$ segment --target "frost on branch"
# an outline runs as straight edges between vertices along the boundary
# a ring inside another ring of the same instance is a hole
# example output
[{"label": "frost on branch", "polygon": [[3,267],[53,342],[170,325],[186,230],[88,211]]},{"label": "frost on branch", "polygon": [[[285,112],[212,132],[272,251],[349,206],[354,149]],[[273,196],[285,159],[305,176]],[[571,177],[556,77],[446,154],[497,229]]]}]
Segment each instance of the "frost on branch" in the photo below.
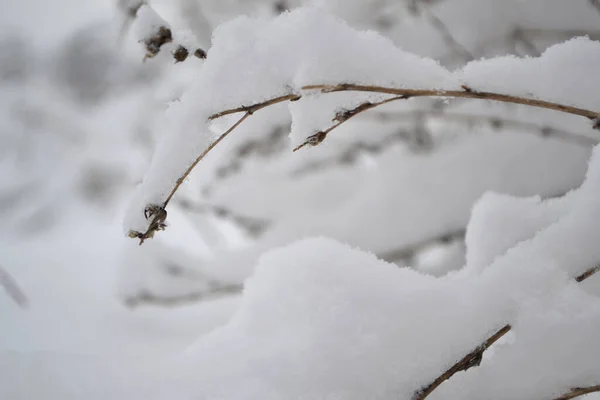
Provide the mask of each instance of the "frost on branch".
[{"label": "frost on branch", "polygon": [[143,211],[150,203],[165,207],[176,186],[186,177],[184,173],[222,132],[209,124],[210,117],[222,116],[224,110],[235,109],[248,115],[233,115],[227,119],[233,129],[253,113],[254,105],[274,104],[286,100],[296,100],[288,104],[292,122],[291,135],[294,145],[323,143],[326,134],[339,124],[341,116],[347,116],[343,121],[367,109],[366,105],[419,96],[462,97],[473,99],[490,99],[552,109],[597,118],[600,102],[596,93],[600,92],[600,77],[591,71],[585,79],[580,79],[582,66],[600,65],[600,44],[585,38],[579,38],[550,48],[539,58],[502,58],[470,62],[464,69],[452,72],[430,59],[423,58],[396,48],[391,41],[373,32],[359,32],[333,17],[311,8],[296,10],[271,20],[263,19],[239,18],[216,29],[210,54],[193,84],[177,103],[172,105],[168,113],[169,124],[158,145],[149,169],[131,205],[125,221],[126,231],[145,232],[152,221],[143,220]]}]

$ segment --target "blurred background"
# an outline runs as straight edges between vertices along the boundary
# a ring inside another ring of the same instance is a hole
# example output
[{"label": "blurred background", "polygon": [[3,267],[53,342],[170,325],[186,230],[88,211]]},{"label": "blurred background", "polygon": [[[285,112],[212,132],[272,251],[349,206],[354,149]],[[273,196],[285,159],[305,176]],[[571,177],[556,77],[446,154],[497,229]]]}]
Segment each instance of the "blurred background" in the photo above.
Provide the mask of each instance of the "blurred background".
[{"label": "blurred background", "polygon": [[[339,129],[323,145],[292,154],[288,137],[291,121],[284,105],[264,110],[239,128],[200,164],[169,207],[169,228],[141,246],[124,235],[121,222],[126,204],[144,174],[165,121],[165,109],[182,95],[204,62],[193,57],[175,65],[168,49],[143,63],[144,50],[131,33],[136,23],[127,14],[132,2],[107,0],[3,0],[0,21],[0,276],[0,352],[37,353],[165,355],[185,349],[198,336],[226,322],[237,307],[242,286],[262,252],[307,236],[326,235],[371,252],[385,260],[439,277],[464,265],[464,233],[472,204],[488,189],[523,196],[558,197],[582,183],[590,151],[598,140],[588,124],[578,118],[530,108],[482,102],[417,99],[366,112]],[[600,39],[600,3],[592,0],[286,0],[152,0],[151,5],[178,32],[195,37],[208,48],[213,28],[240,15],[272,17],[307,3],[339,17],[354,28],[376,30],[404,49],[434,59],[454,70],[477,58],[508,55],[535,58],[551,45],[579,36]]]}]

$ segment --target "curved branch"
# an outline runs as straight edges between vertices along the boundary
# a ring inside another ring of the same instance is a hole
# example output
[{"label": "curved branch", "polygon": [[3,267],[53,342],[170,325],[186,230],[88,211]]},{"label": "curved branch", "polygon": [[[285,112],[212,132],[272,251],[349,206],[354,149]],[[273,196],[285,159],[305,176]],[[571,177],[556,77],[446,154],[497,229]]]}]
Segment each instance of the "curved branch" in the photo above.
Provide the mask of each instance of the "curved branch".
[{"label": "curved branch", "polygon": [[[463,90],[406,89],[367,85],[349,84],[345,83],[334,85],[309,85],[302,87],[302,90],[319,90],[323,93],[329,93],[347,91],[352,91],[388,94],[397,96],[375,103],[366,102],[353,109],[338,113],[334,119],[337,123],[325,130],[309,136],[304,143],[294,149],[296,151],[308,144],[315,146],[321,143],[330,132],[357,114],[389,102],[414,97],[447,97],[491,100],[548,109],[585,117],[592,120],[594,129],[600,129],[600,113],[584,109],[541,100],[488,92],[478,92],[467,86],[462,86]],[[153,218],[145,232],[130,231],[129,236],[140,239],[140,245],[145,239],[153,237],[154,233],[165,228],[166,208],[171,199],[186,178],[200,161],[222,140],[253,113],[266,107],[286,101],[296,101],[301,98],[301,94],[289,93],[256,104],[229,109],[214,114],[209,117],[209,121],[228,115],[243,112],[245,113],[240,119],[199,155],[177,180],[175,185],[161,206],[157,205],[148,205],[146,210],[154,210],[149,214]]]},{"label": "curved branch", "polygon": [[466,86],[462,86],[464,90],[445,90],[393,88],[369,85],[347,84],[339,84],[335,85],[308,85],[301,88],[304,90],[319,90],[323,93],[327,93],[347,91],[353,91],[379,93],[408,96],[409,97],[446,97],[480,99],[489,100],[517,104],[553,110],[594,119],[600,118],[600,112],[596,112],[584,109],[546,101],[509,95],[490,92],[482,92],[476,91]]},{"label": "curved branch", "polygon": [[264,108],[281,102],[288,101],[295,101],[299,100],[302,96],[295,94],[288,94],[286,95],[278,96],[265,101],[248,106],[242,106],[230,109],[225,110],[214,114],[209,117],[209,121],[228,115],[241,112],[247,112],[251,114],[259,110]]},{"label": "curved branch", "polygon": [[351,118],[363,112],[384,104],[386,104],[398,100],[407,99],[410,97],[403,95],[395,97],[389,98],[385,100],[373,103],[367,102],[361,104],[353,109],[341,111],[336,114],[334,121],[338,121],[337,123],[322,131],[308,137],[305,142],[293,149],[293,153],[307,145],[315,146],[321,143],[326,138],[329,133]]},{"label": "curved branch", "polygon": [[218,137],[204,152],[202,152],[177,180],[175,186],[169,194],[163,204],[163,209],[167,206],[172,197],[185,179],[202,159],[217,145],[246,119],[255,112],[272,105],[286,101],[294,101],[299,100],[301,96],[294,94],[287,94],[289,95],[280,96],[249,106],[243,106],[236,108],[227,110],[214,114],[209,117],[209,121],[228,115],[241,112],[245,112],[245,114],[233,125],[225,132]]},{"label": "curved branch", "polygon": [[594,386],[581,388],[574,388],[572,389],[567,393],[561,396],[554,399],[555,400],[569,400],[577,397],[596,392],[600,392],[600,385],[599,385]]},{"label": "curved branch", "polygon": [[512,329],[510,324],[505,325],[488,338],[480,345],[461,359],[450,368],[428,385],[418,390],[413,396],[412,400],[421,400],[427,397],[438,387],[445,381],[458,372],[465,371],[474,366],[479,366],[482,360],[483,352]]},{"label": "curved branch", "polygon": [[[432,382],[416,391],[413,396],[412,400],[422,400],[426,398],[438,387],[445,381],[449,379],[458,372],[466,370],[474,366],[479,366],[482,358],[483,352],[499,339],[512,329],[511,324],[506,324],[473,350],[435,379]],[[600,265],[591,268],[575,278],[576,282],[581,282],[600,271]],[[569,397],[560,397],[554,400],[567,400],[585,394],[586,392]],[[570,393],[579,390],[586,390],[578,388],[571,391]]]}]

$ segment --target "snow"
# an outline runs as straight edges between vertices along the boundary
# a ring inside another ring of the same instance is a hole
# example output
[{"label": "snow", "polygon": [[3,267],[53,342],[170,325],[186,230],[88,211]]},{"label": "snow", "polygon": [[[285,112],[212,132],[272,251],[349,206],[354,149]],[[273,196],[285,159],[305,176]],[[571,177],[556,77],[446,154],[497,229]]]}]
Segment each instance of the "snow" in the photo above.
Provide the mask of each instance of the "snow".
[{"label": "snow", "polygon": [[[242,17],[218,27],[214,33],[213,43],[206,61],[192,85],[180,99],[170,107],[166,129],[142,184],[133,200],[124,225],[126,230],[145,231],[147,223],[141,214],[146,205],[162,203],[178,178],[215,137],[206,122],[211,114],[233,107],[255,104],[288,93],[300,93],[305,85],[318,84],[352,83],[417,89],[460,90],[460,83],[464,83],[476,90],[493,90],[503,93],[538,98],[596,109],[600,107],[594,94],[600,83],[583,65],[597,65],[600,55],[600,44],[585,38],[578,38],[550,48],[539,58],[519,59],[512,57],[473,61],[464,68],[453,73],[432,60],[403,51],[386,38],[372,31],[361,32],[315,8],[301,8],[272,19]],[[358,94],[313,94],[289,105],[292,121],[291,135],[293,144],[301,143],[309,136],[330,126],[337,111],[354,107],[362,102],[381,100],[387,96]],[[584,80],[578,79],[583,73],[591,78]],[[235,116],[227,119],[233,125]]]},{"label": "snow", "polygon": [[[512,324],[516,340],[504,344],[484,366],[449,384],[445,398],[481,398],[483,392],[489,398],[516,399],[542,394],[546,397],[565,393],[573,387],[591,385],[596,383],[598,351],[594,351],[597,331],[600,326],[599,299],[583,292],[570,277],[594,265],[590,260],[600,259],[600,252],[591,245],[598,229],[594,217],[600,201],[596,192],[589,191],[599,183],[593,172],[600,166],[600,149],[596,149],[586,183],[578,191],[561,200],[566,212],[555,224],[538,224],[539,233],[526,223],[527,241],[510,245],[511,249],[478,271],[467,268],[441,278],[430,277],[380,261],[372,256],[325,238],[308,239],[265,254],[259,261],[253,277],[247,281],[241,306],[227,325],[202,338],[187,352],[181,379],[195,382],[191,390],[202,398],[237,398],[248,395],[267,399],[285,396],[315,398],[410,398],[413,392],[439,374],[451,363],[478,345],[488,335],[508,321]],[[489,196],[484,201],[488,210],[515,208],[516,199]],[[481,226],[476,219],[487,215],[480,205],[469,226]],[[542,205],[538,200],[524,199],[520,210]],[[507,228],[488,225],[496,236],[511,230],[508,223]]]},{"label": "snow", "polygon": [[[353,79],[386,85],[460,88],[459,82],[509,92],[595,108],[597,42],[579,38],[549,49],[539,58],[479,60],[466,67],[427,18],[398,1],[318,0],[318,9],[302,9],[277,17],[271,0],[206,0],[194,11],[195,0],[153,0],[152,7],[172,25],[174,42],[144,64],[137,39],[126,36],[123,51],[113,50],[117,27],[107,23],[109,6],[63,0],[52,2],[7,2],[0,36],[28,29],[31,35],[13,41],[0,38],[0,265],[26,293],[30,307],[22,309],[0,290],[0,399],[68,399],[411,398],[412,394],[506,322],[513,330],[484,354],[482,364],[445,382],[430,399],[552,399],[573,387],[598,384],[599,274],[578,285],[571,279],[599,261],[597,248],[600,171],[597,150],[582,188],[588,158],[598,135],[586,119],[545,110],[475,100],[417,99],[396,102],[361,115],[337,129],[322,145],[291,154],[290,130],[296,144],[314,131],[329,127],[336,112],[387,96],[360,93],[323,94],[301,90],[300,84]],[[507,54],[539,54],[512,35],[516,26],[541,54],[547,46],[587,32],[595,39],[598,14],[589,2],[456,0],[426,4],[476,58]],[[288,93],[302,93],[303,100],[270,107],[251,116],[206,158],[169,205],[169,229],[141,246],[119,234],[124,203],[147,170],[156,142],[159,147],[124,227],[145,228],[141,210],[147,202],[161,203],[188,162],[243,114],[205,123],[210,113]],[[195,35],[210,44],[210,27],[235,19],[217,29],[211,59],[174,64],[170,52],[177,43],[195,47]],[[252,233],[242,221],[260,221],[266,229]],[[217,286],[230,283],[236,290],[219,297]],[[156,302],[126,303],[145,294],[156,297]],[[292,8],[307,2],[289,0],[283,5]],[[403,60],[402,68],[384,60]]]},{"label": "snow", "polygon": [[142,42],[149,39],[158,32],[159,28],[164,27],[170,29],[170,25],[151,7],[145,4],[138,8],[134,25],[135,35],[138,41]]},{"label": "snow", "polygon": [[[579,37],[550,47],[538,58],[520,58],[513,56],[509,56],[486,60],[481,60],[470,62],[458,73],[459,79],[463,80],[466,84],[480,91],[488,91],[526,97],[531,97],[594,110],[600,109],[600,102],[595,94],[600,88],[600,80],[595,72],[595,66],[600,64],[600,43],[585,37]],[[582,76],[590,77],[582,80]]]}]

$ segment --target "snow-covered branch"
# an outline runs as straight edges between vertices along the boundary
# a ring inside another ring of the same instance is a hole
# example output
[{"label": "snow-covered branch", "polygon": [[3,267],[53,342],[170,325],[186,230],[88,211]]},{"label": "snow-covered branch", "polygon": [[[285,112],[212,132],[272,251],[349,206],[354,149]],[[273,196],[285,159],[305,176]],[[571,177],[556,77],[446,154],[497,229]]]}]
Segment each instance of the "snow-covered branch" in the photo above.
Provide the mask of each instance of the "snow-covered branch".
[{"label": "snow-covered branch", "polygon": [[[429,384],[418,390],[413,396],[413,400],[422,400],[426,398],[444,382],[449,379],[458,372],[465,371],[473,367],[480,365],[483,357],[483,353],[507,333],[511,331],[512,327],[509,323],[499,329],[473,350],[466,355]],[[587,270],[583,273],[575,278],[575,282],[581,282],[590,277],[600,270],[600,266],[596,266]],[[566,397],[562,396],[556,400],[564,399],[568,399],[592,392],[597,390],[592,390],[588,392],[580,388],[571,390],[572,397]]]},{"label": "snow-covered branch", "polygon": [[[476,91],[469,87],[464,85],[462,91],[421,89],[404,89],[367,85],[345,84],[335,85],[306,85],[302,87],[303,91],[319,90],[324,94],[351,91],[394,95],[396,96],[375,102],[364,102],[353,108],[335,112],[333,120],[337,122],[329,127],[310,136],[292,151],[296,151],[307,145],[315,146],[323,142],[329,133],[356,115],[382,105],[399,100],[404,100],[416,97],[430,97],[461,98],[487,100],[516,104],[547,109],[584,117],[591,119],[594,129],[600,129],[600,112],[585,109],[547,101],[497,93]],[[273,97],[267,100],[247,106],[241,106],[224,110],[213,114],[208,117],[209,122],[228,115],[245,112],[243,116],[205,149],[179,177],[161,206],[151,205],[146,206],[162,210],[160,213],[152,213],[152,218],[145,232],[130,230],[129,237],[140,239],[140,245],[147,239],[153,237],[156,231],[164,229],[163,225],[166,207],[178,189],[195,167],[205,156],[246,119],[259,110],[287,101],[297,101],[302,98],[302,94],[290,94]]]}]

